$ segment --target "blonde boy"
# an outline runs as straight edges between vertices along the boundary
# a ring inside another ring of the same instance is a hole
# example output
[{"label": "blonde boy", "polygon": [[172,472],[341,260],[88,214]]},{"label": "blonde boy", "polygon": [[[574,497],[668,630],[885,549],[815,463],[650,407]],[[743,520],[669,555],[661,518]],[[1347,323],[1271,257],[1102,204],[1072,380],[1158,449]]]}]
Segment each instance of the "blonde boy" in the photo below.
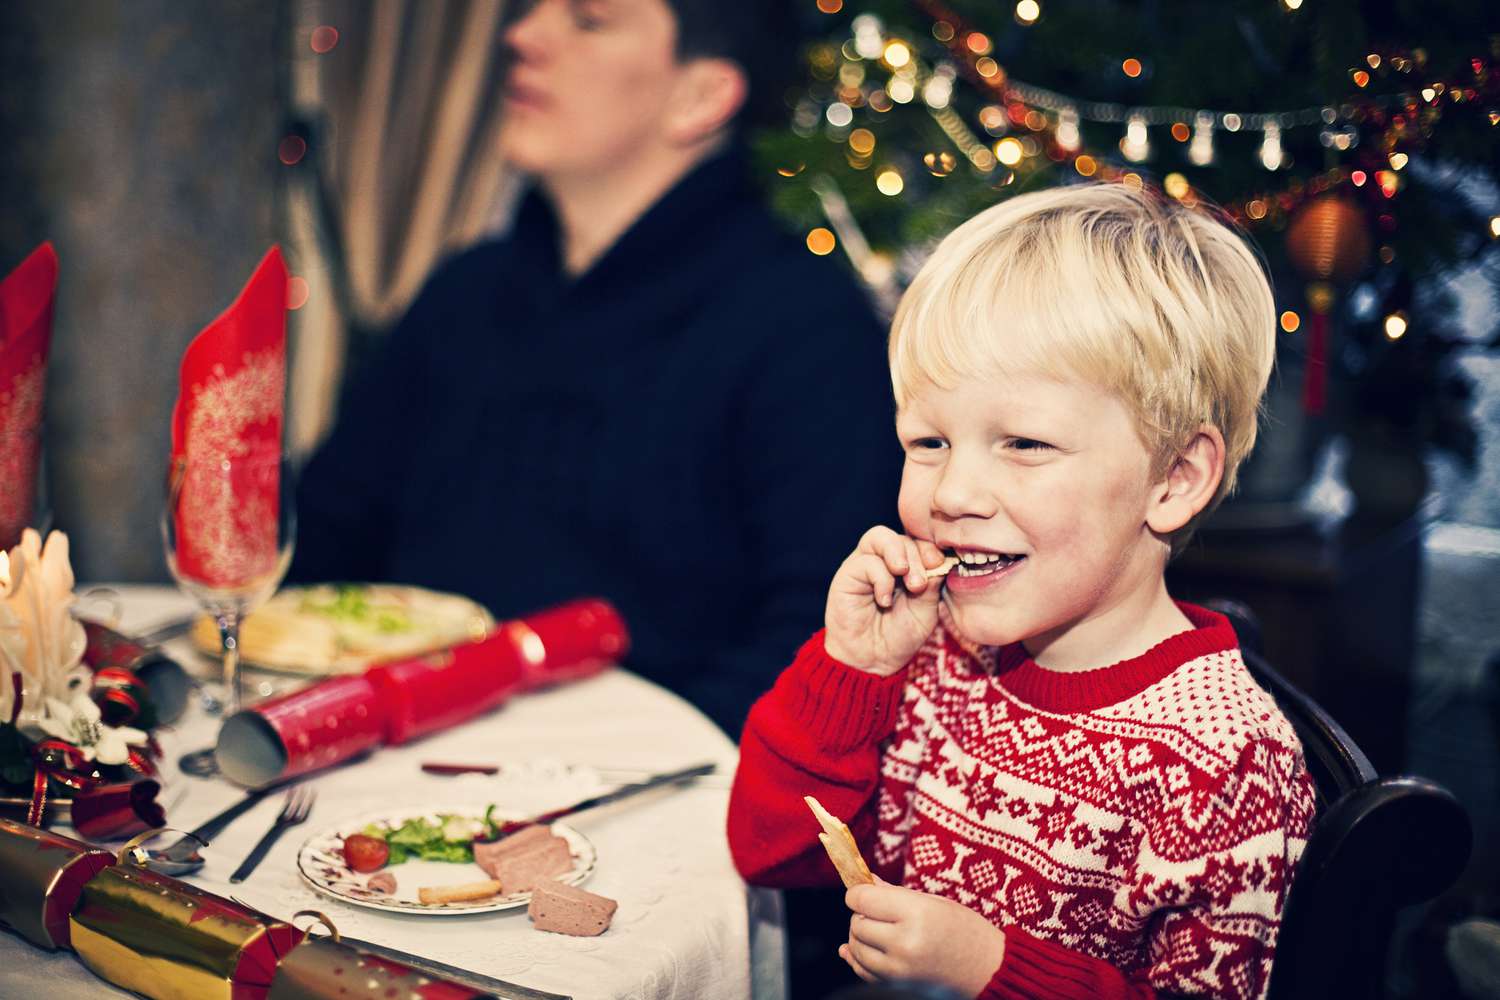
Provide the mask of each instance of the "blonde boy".
[{"label": "blonde boy", "polygon": [[[750,713],[730,809],[729,836],[737,865],[749,881],[782,885],[826,884],[832,875],[801,797],[810,793],[849,823],[881,879],[849,890],[850,934],[840,954],[861,977],[932,979],[984,998],[1192,995],[1259,998],[1266,990],[1282,905],[1313,814],[1313,793],[1294,731],[1245,671],[1232,629],[1221,616],[1169,598],[1164,567],[1202,517],[1227,493],[1256,436],[1257,409],[1274,361],[1274,302],[1258,258],[1232,230],[1205,214],[1127,186],[1095,185],[1018,196],[977,215],[943,241],[904,297],[891,330],[890,357],[905,464],[898,506],[905,534],[872,527],[833,578],[820,632]],[[942,580],[925,576],[951,554],[962,562]]]}]

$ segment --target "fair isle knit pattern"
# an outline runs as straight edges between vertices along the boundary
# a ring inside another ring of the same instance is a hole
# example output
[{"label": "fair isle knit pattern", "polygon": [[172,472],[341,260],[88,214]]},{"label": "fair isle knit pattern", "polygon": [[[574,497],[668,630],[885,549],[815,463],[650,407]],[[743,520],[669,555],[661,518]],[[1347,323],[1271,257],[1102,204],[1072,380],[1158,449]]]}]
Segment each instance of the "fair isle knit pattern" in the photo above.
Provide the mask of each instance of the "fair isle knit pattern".
[{"label": "fair isle knit pattern", "polygon": [[[979,650],[940,626],[908,668],[904,699],[882,755],[874,861],[879,869],[899,873],[905,886],[959,900],[1007,931],[1008,955],[984,996],[1027,997],[1038,984],[1019,981],[1022,952],[1047,964],[1046,942],[1108,962],[1133,981],[1161,991],[1229,998],[1264,996],[1288,884],[1313,819],[1314,796],[1296,736],[1269,696],[1255,685],[1232,641],[1183,643],[1182,638],[1231,632],[1218,616],[1184,605],[1196,628],[1133,661],[1083,675],[1046,672],[1017,647]],[[1140,684],[1112,692],[1107,681],[1129,683],[1132,671]]]}]

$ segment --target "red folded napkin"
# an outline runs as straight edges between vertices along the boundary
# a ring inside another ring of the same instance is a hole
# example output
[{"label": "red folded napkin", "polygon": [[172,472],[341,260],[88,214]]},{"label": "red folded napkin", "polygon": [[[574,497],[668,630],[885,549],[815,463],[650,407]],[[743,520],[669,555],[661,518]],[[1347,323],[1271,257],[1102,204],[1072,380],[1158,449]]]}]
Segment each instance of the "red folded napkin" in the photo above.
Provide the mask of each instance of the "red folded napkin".
[{"label": "red folded napkin", "polygon": [[0,283],[0,548],[12,548],[33,518],[46,364],[49,350],[59,260],[50,242],[44,242]]},{"label": "red folded napkin", "polygon": [[285,323],[287,273],[278,247],[271,247],[236,301],[193,340],[181,360],[179,395],[173,410],[171,475],[174,489],[181,490],[175,511],[177,574],[212,587],[237,587],[273,571],[277,558],[277,516],[285,369]]}]

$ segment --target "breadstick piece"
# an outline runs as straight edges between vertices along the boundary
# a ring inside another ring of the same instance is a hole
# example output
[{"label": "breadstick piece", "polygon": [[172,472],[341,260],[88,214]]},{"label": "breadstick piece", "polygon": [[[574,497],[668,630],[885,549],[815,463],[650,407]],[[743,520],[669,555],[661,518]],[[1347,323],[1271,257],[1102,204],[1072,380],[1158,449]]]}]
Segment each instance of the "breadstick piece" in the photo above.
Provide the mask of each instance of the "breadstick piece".
[{"label": "breadstick piece", "polygon": [[932,568],[923,567],[922,571],[927,578],[931,579],[945,576],[958,565],[960,561],[958,557],[954,556],[948,556],[939,566]]},{"label": "breadstick piece", "polygon": [[819,838],[847,889],[855,885],[873,883],[874,879],[858,848],[857,844],[847,826],[829,812],[812,796],[804,796],[805,801],[823,827],[825,832],[819,834]]},{"label": "breadstick piece", "polygon": [[478,882],[438,887],[420,887],[417,892],[421,903],[444,903],[474,901],[497,895],[501,889],[501,883],[495,879]]}]

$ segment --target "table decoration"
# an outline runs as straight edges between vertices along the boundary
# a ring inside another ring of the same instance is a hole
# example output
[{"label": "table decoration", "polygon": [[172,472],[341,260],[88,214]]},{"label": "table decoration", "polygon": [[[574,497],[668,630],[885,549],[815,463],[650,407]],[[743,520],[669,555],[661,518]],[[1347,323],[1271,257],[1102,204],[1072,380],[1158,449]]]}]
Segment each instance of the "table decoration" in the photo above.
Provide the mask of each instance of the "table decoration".
[{"label": "table decoration", "polygon": [[255,705],[228,718],[221,728],[215,753],[221,773],[244,786],[257,787],[346,761],[384,744],[397,745],[457,724],[497,707],[510,695],[595,674],[625,654],[629,637],[619,613],[604,600],[586,599],[499,625],[489,637],[438,653],[373,667],[361,674],[334,677]]},{"label": "table decoration", "polygon": [[238,631],[242,617],[268,599],[282,580],[290,560],[295,531],[289,468],[282,456],[282,417],[284,408],[287,273],[278,247],[271,247],[236,300],[196,336],[183,355],[172,419],[168,496],[161,524],[169,569],[177,583],[211,615],[218,625],[226,699],[230,712],[238,711],[240,694]]},{"label": "table decoration", "polygon": [[50,950],[71,947],[69,917],[86,883],[99,872],[115,863],[115,855],[68,837],[9,819],[0,819],[0,922],[39,947]]},{"label": "table decoration", "polygon": [[289,923],[267,918],[259,912],[179,880],[144,869],[133,860],[134,841],[122,848],[114,865],[103,869],[85,884],[69,920],[72,945],[80,960],[99,976],[120,987],[159,1000],[264,1000],[280,961],[302,940],[304,932]]},{"label": "table decoration", "polygon": [[100,623],[86,620],[81,622],[86,642],[83,661],[93,670],[96,684],[103,687],[101,709],[104,721],[109,725],[128,724],[139,721],[148,707],[156,724],[168,725],[177,720],[186,708],[193,683],[182,666],[155,647],[124,635]]},{"label": "table decoration", "polygon": [[15,549],[0,553],[0,721],[0,789],[25,800],[27,823],[41,825],[50,796],[84,797],[83,816],[91,836],[125,836],[162,817],[151,807],[156,785],[124,793],[106,786],[123,785],[156,772],[149,730],[155,725],[154,710],[138,677],[120,668],[93,672],[84,660],[85,630],[72,614],[74,580],[66,535],[53,531],[44,542],[35,530],[27,528]]},{"label": "table decoration", "polygon": [[378,666],[366,673],[385,703],[386,742],[400,744],[451,726],[496,707],[513,694],[593,675],[626,654],[629,636],[624,622],[614,607],[602,599],[586,599],[567,603],[525,618],[505,622],[483,641],[463,644],[441,653]]},{"label": "table decoration", "polygon": [[59,259],[50,242],[40,245],[0,282],[0,549],[15,545],[23,528],[34,522],[46,364],[48,359]]},{"label": "table decoration", "polygon": [[525,988],[385,947],[343,937],[328,916],[314,910],[302,910],[293,917],[314,916],[330,931],[326,937],[309,934],[280,964],[266,1000],[342,1000],[361,997],[407,1000],[570,1000],[563,996]]}]

